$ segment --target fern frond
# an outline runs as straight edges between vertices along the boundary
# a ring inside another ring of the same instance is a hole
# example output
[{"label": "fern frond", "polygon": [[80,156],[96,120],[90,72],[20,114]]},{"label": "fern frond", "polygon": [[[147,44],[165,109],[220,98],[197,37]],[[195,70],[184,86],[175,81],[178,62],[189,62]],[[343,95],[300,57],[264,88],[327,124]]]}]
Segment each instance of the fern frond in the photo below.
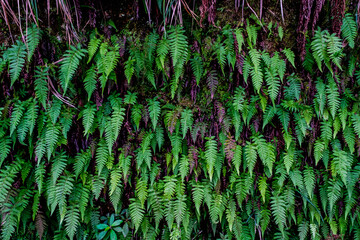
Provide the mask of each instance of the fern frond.
[{"label": "fern frond", "polygon": [[129,206],[130,213],[131,219],[135,226],[135,232],[137,232],[143,220],[145,214],[145,210],[142,206],[139,200],[131,198],[130,201],[131,202]]},{"label": "fern frond", "polygon": [[188,52],[187,46],[188,46],[187,38],[185,34],[184,35],[185,31],[182,27],[178,26],[177,27],[173,27],[168,33],[168,40],[170,48],[170,54],[172,58],[173,64],[174,67],[178,65],[182,65],[187,56]]},{"label": "fern frond", "polygon": [[186,199],[186,195],[179,195],[175,201],[174,202],[174,214],[175,220],[177,224],[177,225],[179,228],[181,224],[184,219],[185,215],[187,211]]},{"label": "fern frond", "polygon": [[41,32],[39,28],[34,24],[32,24],[32,26],[27,28],[26,31],[26,41],[28,52],[27,57],[27,61],[30,62],[31,62],[32,57],[36,48],[39,44],[41,36]]},{"label": "fern frond", "polygon": [[44,108],[46,108],[46,103],[48,96],[48,90],[49,92],[48,84],[47,80],[48,76],[49,67],[40,67],[38,65],[35,71],[35,80],[34,84],[35,84],[34,90],[35,88],[36,97],[37,97],[39,102],[43,105]]},{"label": "fern frond", "polygon": [[209,72],[207,76],[207,83],[210,90],[211,98],[212,99],[214,98],[215,92],[217,88],[218,83],[218,79],[217,74],[215,70],[213,70]]},{"label": "fern frond", "polygon": [[12,135],[16,129],[20,122],[24,114],[25,108],[25,102],[22,102],[18,101],[14,106],[10,119],[10,136],[12,136]]},{"label": "fern frond", "polygon": [[93,65],[87,70],[86,75],[84,79],[84,87],[88,95],[88,100],[89,102],[92,95],[96,88],[96,86],[97,80],[96,82],[97,75],[95,69],[95,65]]},{"label": "fern frond", "polygon": [[84,136],[90,133],[91,132],[89,132],[93,124],[95,116],[96,108],[97,107],[93,104],[89,104],[89,102],[84,108],[82,111],[83,120],[84,132]]},{"label": "fern frond", "polygon": [[360,136],[360,116],[357,114],[353,114],[351,118],[354,130],[355,130],[355,132],[358,136],[359,138]]},{"label": "fern frond", "polygon": [[292,65],[295,69],[296,68],[295,63],[295,55],[293,51],[290,49],[286,48],[281,51],[285,54],[285,55],[287,59]]},{"label": "fern frond", "polygon": [[274,217],[275,221],[279,228],[282,233],[283,233],[286,222],[286,203],[284,197],[279,195],[276,195],[271,197],[271,206],[272,214]]},{"label": "fern frond", "polygon": [[205,144],[205,149],[206,167],[209,175],[210,181],[212,181],[214,170],[214,168],[217,156],[217,144],[216,140],[213,139],[215,138],[213,135],[212,137],[208,137],[206,138],[207,140]]},{"label": "fern frond", "polygon": [[107,145],[103,138],[101,139],[98,145],[96,152],[96,156],[95,156],[97,168],[98,170],[98,175],[100,176],[102,172],[103,167],[105,166],[110,156],[110,154],[107,148]]},{"label": "fern frond", "polygon": [[233,99],[232,103],[236,111],[243,111],[243,109],[245,98],[245,89],[239,86],[240,87],[237,87],[234,93]]},{"label": "fern frond", "polygon": [[330,112],[333,118],[334,119],[337,112],[340,106],[340,94],[338,90],[337,86],[334,80],[330,76],[326,91],[327,93],[327,100],[330,110]]},{"label": "fern frond", "polygon": [[94,37],[89,41],[88,48],[88,53],[89,57],[87,62],[88,64],[96,53],[100,45],[101,39]]},{"label": "fern frond", "polygon": [[25,63],[25,58],[27,54],[26,49],[26,47],[24,43],[18,40],[17,40],[15,45],[12,45],[12,47],[8,49],[8,57],[10,72],[11,82],[11,86],[13,85],[15,81],[19,78],[20,74]]},{"label": "fern frond", "polygon": [[51,172],[51,176],[52,184],[56,185],[56,182],[65,169],[67,165],[67,161],[68,161],[67,157],[65,154],[65,152],[61,152],[57,154],[53,160],[52,165]]},{"label": "fern frond", "polygon": [[198,214],[200,215],[200,207],[203,201],[204,197],[204,188],[202,184],[198,183],[194,183],[192,189],[192,198],[196,209]]},{"label": "fern frond", "polygon": [[199,86],[200,81],[203,75],[204,71],[203,61],[201,55],[199,53],[195,53],[192,59],[190,59],[190,64],[192,69],[198,86]]},{"label": "fern frond", "polygon": [[147,100],[148,104],[148,108],[150,116],[150,118],[152,122],[153,130],[155,130],[157,125],[158,119],[160,115],[161,110],[160,107],[160,103],[157,99],[157,97],[153,98],[155,99],[149,99]]},{"label": "fern frond", "polygon": [[77,205],[72,205],[70,206],[69,206],[66,212],[65,221],[66,230],[67,234],[71,240],[73,239],[78,228],[80,224],[80,211]]},{"label": "fern frond", "polygon": [[307,191],[308,195],[310,198],[311,199],[313,198],[313,194],[315,186],[315,174],[313,168],[309,166],[306,166],[304,172],[304,181],[305,187]]},{"label": "fern frond", "polygon": [[181,114],[181,124],[182,128],[183,138],[184,139],[186,135],[188,130],[190,129],[190,131],[191,131],[193,123],[193,114],[191,109],[184,109]]},{"label": "fern frond", "polygon": [[348,42],[350,47],[353,48],[354,48],[355,44],[355,41],[354,43],[357,33],[357,25],[355,20],[352,14],[348,13],[344,16],[341,28],[341,33],[343,38],[345,38]]},{"label": "fern frond", "polygon": [[[280,88],[280,83],[279,79],[276,74],[274,74],[271,70],[267,69],[265,72],[265,80],[268,86],[268,90],[270,98],[272,101],[273,105],[275,105],[275,101],[278,95]],[[261,88],[261,85],[260,86]]]},{"label": "fern frond", "polygon": [[87,151],[80,150],[82,151],[76,155],[74,164],[74,168],[75,176],[76,178],[87,169],[87,167],[89,164],[92,157],[91,152],[91,148],[89,148],[85,150]]},{"label": "fern frond", "polygon": [[253,144],[249,142],[247,142],[247,143],[244,150],[245,158],[249,172],[250,176],[252,176],[255,165],[257,159],[257,155],[256,146]]},{"label": "fern frond", "polygon": [[124,62],[125,66],[124,73],[127,80],[128,80],[128,84],[130,84],[131,79],[135,71],[134,65],[135,63],[135,59],[132,59],[131,55],[125,63]]},{"label": "fern frond", "polygon": [[67,88],[77,69],[82,58],[85,56],[86,50],[79,47],[70,46],[70,49],[66,51],[64,55],[63,60],[61,63],[60,68],[60,78],[62,86],[64,91],[64,95],[65,95]]}]

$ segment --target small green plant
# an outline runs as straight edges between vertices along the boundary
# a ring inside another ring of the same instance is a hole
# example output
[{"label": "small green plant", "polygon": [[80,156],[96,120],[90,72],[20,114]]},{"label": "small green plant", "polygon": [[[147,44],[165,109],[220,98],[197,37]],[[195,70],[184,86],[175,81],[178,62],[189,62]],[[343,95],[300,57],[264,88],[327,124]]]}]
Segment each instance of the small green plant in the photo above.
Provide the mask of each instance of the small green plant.
[{"label": "small green plant", "polygon": [[[124,239],[121,237],[123,236],[125,239],[129,232],[129,224],[127,221],[129,217],[128,211],[126,209],[122,211],[122,215],[120,216],[117,214],[112,213],[109,217],[109,213],[107,216],[103,216],[99,219],[103,221],[103,222],[97,225],[96,227],[99,231],[97,237],[97,239],[101,240],[105,240],[109,239],[111,240]],[[118,238],[120,233],[123,235]]]}]

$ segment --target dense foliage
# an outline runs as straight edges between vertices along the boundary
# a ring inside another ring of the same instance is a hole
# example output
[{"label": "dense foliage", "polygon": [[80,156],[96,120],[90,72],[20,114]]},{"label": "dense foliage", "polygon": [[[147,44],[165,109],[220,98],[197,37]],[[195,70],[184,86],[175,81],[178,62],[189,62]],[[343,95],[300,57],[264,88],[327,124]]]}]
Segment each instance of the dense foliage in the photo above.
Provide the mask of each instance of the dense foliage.
[{"label": "dense foliage", "polygon": [[259,33],[266,31],[267,39],[282,45],[284,29],[277,24],[261,22],[254,18],[238,28],[226,27],[214,30],[215,39],[200,31],[191,34],[180,26],[170,27],[161,36],[154,30],[143,39],[127,31],[107,37],[96,31],[91,32],[88,45],[70,46],[56,62],[41,58],[45,47],[39,47],[43,37],[48,35],[34,26],[29,27],[23,40],[17,40],[10,48],[3,47],[0,60],[2,91],[0,102],[0,201],[2,219],[1,230],[2,239],[95,239],[117,238],[172,239],[232,239],[360,239],[360,161],[360,115],[359,102],[360,76],[357,27],[354,15],[346,14],[339,35],[328,30],[317,29],[306,45],[306,54],[302,63],[290,48],[269,49],[259,44]]}]

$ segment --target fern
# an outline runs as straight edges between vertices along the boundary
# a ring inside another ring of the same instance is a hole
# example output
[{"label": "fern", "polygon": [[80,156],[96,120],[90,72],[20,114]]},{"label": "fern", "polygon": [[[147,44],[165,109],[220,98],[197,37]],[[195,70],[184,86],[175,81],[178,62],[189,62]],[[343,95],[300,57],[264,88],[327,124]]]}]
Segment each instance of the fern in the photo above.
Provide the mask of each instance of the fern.
[{"label": "fern", "polygon": [[279,195],[275,195],[271,197],[271,205],[272,213],[274,217],[275,221],[279,228],[282,233],[283,233],[286,222],[286,203],[284,197]]},{"label": "fern", "polygon": [[46,103],[48,96],[48,90],[49,92],[47,80],[48,76],[49,67],[44,67],[42,68],[38,66],[36,70],[35,71],[35,87],[34,87],[36,95],[39,101],[43,106],[45,109],[46,107]]},{"label": "fern", "polygon": [[186,135],[188,130],[190,129],[190,131],[191,131],[193,123],[193,114],[191,109],[184,109],[181,114],[181,123],[182,127],[183,139],[184,139]]},{"label": "fern", "polygon": [[152,121],[153,130],[155,130],[157,125],[158,120],[160,113],[160,103],[157,99],[157,97],[153,98],[155,99],[149,99],[147,100],[148,104],[148,107],[151,121]]},{"label": "fern", "polygon": [[66,51],[60,66],[60,79],[64,92],[64,96],[66,92],[69,84],[75,73],[79,65],[81,60],[85,55],[86,51],[85,49],[81,49],[79,45],[76,49],[76,47],[70,45],[70,49]]},{"label": "fern", "polygon": [[135,71],[134,64],[135,63],[135,59],[132,59],[131,55],[125,63],[125,68],[124,73],[126,77],[127,81],[128,79],[128,84],[130,84],[131,79]]},{"label": "fern", "polygon": [[344,16],[341,28],[342,37],[346,39],[348,42],[350,47],[353,48],[354,48],[355,44],[355,40],[357,33],[357,25],[352,14],[348,13]]},{"label": "fern", "polygon": [[334,80],[330,77],[329,82],[327,86],[326,93],[327,91],[327,100],[330,110],[330,112],[333,118],[334,119],[337,112],[340,106],[340,95],[336,84]]},{"label": "fern", "polygon": [[265,73],[265,80],[268,86],[268,90],[271,101],[272,99],[273,105],[275,105],[275,101],[278,95],[280,88],[280,83],[279,79],[276,74],[274,74],[271,70],[267,69]]},{"label": "fern", "polygon": [[141,203],[137,200],[132,198],[130,201],[131,202],[129,206],[130,214],[132,220],[135,226],[135,232],[138,231],[139,228],[141,223],[143,220],[145,212],[145,210],[141,205]]},{"label": "fern", "polygon": [[82,173],[86,171],[87,167],[89,164],[92,157],[91,154],[91,149],[89,148],[85,151],[81,151],[75,158],[74,167],[75,177],[77,177]]},{"label": "fern", "polygon": [[282,50],[285,55],[287,59],[292,65],[295,69],[296,68],[295,63],[295,55],[293,51],[290,49],[286,48]]},{"label": "fern", "polygon": [[218,79],[217,74],[215,70],[213,70],[209,72],[207,76],[207,83],[210,90],[211,98],[212,100],[214,97],[214,95],[217,88],[218,83]]},{"label": "fern", "polygon": [[237,87],[234,93],[233,100],[233,102],[232,103],[236,111],[243,111],[243,109],[245,102],[245,89],[241,87]]},{"label": "fern", "polygon": [[67,160],[66,156],[64,152],[60,152],[62,153],[57,154],[57,156],[53,159],[51,171],[51,176],[52,184],[56,185],[56,182],[65,169],[67,165]]},{"label": "fern", "polygon": [[27,28],[26,31],[27,31],[26,36],[26,45],[28,52],[27,57],[27,61],[30,62],[36,48],[39,44],[41,36],[41,32],[35,24],[31,25],[33,26]]},{"label": "fern", "polygon": [[79,206],[71,205],[73,206],[69,206],[66,212],[65,221],[67,235],[68,235],[70,239],[73,239],[78,228],[80,224],[80,211],[78,207]]},{"label": "fern", "polygon": [[176,223],[179,228],[181,224],[184,219],[185,215],[187,211],[186,199],[186,195],[179,195],[177,199],[174,202],[174,215]]},{"label": "fern", "polygon": [[18,101],[14,106],[14,108],[11,115],[10,120],[10,136],[13,134],[20,122],[24,114],[25,107],[25,103]]},{"label": "fern", "polygon": [[87,104],[83,110],[82,112],[83,120],[84,131],[84,135],[88,135],[91,128],[93,124],[95,116],[96,106],[92,104]]},{"label": "fern", "polygon": [[87,70],[86,75],[84,79],[84,86],[86,91],[88,95],[88,100],[89,102],[92,95],[96,88],[96,83],[97,83],[96,79],[97,75],[95,71],[95,66],[93,65]]},{"label": "fern", "polygon": [[192,59],[190,59],[190,64],[192,69],[198,86],[199,86],[200,81],[203,75],[204,71],[203,61],[200,55],[201,54],[195,53]]},{"label": "fern", "polygon": [[94,37],[89,41],[88,48],[88,53],[89,57],[87,63],[89,63],[92,59],[93,57],[96,53],[99,47],[101,40],[101,39]]},{"label": "fern", "polygon": [[206,168],[208,172],[210,180],[211,181],[212,181],[214,170],[214,168],[217,156],[217,143],[214,139],[214,136],[206,138],[207,140],[205,144],[205,152],[206,164]]},{"label": "fern", "polygon": [[267,178],[265,177],[261,177],[260,179],[259,177],[258,183],[258,187],[262,197],[263,202],[265,203],[266,199],[267,184],[266,180],[267,182]]},{"label": "fern", "polygon": [[257,159],[257,155],[256,146],[253,144],[249,142],[247,142],[247,143],[244,150],[245,159],[248,167],[250,176],[252,176],[254,167]]},{"label": "fern", "polygon": [[168,33],[168,40],[170,48],[170,54],[172,58],[174,68],[175,67],[184,64],[184,60],[186,59],[187,55],[187,45],[188,47],[187,37],[184,35],[185,31],[180,27],[179,26],[172,28]]},{"label": "fern", "polygon": [[102,139],[99,143],[96,151],[96,155],[95,160],[96,158],[96,163],[98,171],[98,172],[99,177],[102,172],[102,170],[106,164],[110,156],[110,153],[107,148],[106,142]]},{"label": "fern", "polygon": [[262,73],[260,64],[261,62],[261,54],[255,49],[253,49],[249,51],[249,55],[252,63],[253,64],[253,68],[250,73],[251,73],[253,85],[256,91],[259,93],[263,82],[263,73]]},{"label": "fern", "polygon": [[353,156],[344,151],[335,149],[333,152],[333,159],[331,165],[332,174],[335,178],[339,174],[341,178],[345,185],[346,185],[347,181],[347,175],[349,174],[353,160]]},{"label": "fern", "polygon": [[313,198],[313,194],[315,186],[315,176],[313,168],[309,166],[306,166],[304,172],[304,182],[308,195],[310,198],[311,199]]},{"label": "fern", "polygon": [[2,164],[7,157],[10,152],[11,146],[11,142],[12,144],[11,138],[7,136],[1,136],[0,134],[0,166],[1,168]]},{"label": "fern", "polygon": [[203,201],[204,197],[204,189],[202,184],[196,183],[197,184],[193,184],[192,193],[192,198],[195,205],[195,207],[198,215],[199,214],[200,216],[200,207]]},{"label": "fern", "polygon": [[359,137],[360,135],[360,116],[357,114],[353,114],[351,118],[353,125],[353,129],[354,127],[355,132]]},{"label": "fern", "polygon": [[27,54],[26,49],[26,47],[24,43],[18,40],[17,40],[15,45],[12,45],[12,47],[8,49],[8,58],[10,71],[11,83],[11,87],[19,77],[25,63],[25,58]]}]

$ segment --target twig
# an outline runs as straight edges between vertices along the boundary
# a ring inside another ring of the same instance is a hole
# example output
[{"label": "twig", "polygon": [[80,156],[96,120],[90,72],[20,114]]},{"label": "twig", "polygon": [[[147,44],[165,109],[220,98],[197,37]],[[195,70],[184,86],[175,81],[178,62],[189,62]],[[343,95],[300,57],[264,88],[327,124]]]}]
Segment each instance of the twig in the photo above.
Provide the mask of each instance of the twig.
[{"label": "twig", "polygon": [[282,0],[280,0],[280,3],[281,15],[283,23],[284,23],[284,15],[283,8],[283,4]]},{"label": "twig", "polygon": [[50,83],[52,93],[53,93],[55,97],[59,99],[59,100],[63,102],[69,106],[78,110],[80,110],[72,104],[61,96],[62,95],[58,92],[57,91],[54,86],[49,76],[47,78],[48,80],[49,85]]},{"label": "twig", "polygon": [[260,24],[264,31],[266,32],[266,30],[263,25],[261,21],[256,13],[251,7],[247,1],[246,0],[247,5],[254,14],[259,21]]}]

